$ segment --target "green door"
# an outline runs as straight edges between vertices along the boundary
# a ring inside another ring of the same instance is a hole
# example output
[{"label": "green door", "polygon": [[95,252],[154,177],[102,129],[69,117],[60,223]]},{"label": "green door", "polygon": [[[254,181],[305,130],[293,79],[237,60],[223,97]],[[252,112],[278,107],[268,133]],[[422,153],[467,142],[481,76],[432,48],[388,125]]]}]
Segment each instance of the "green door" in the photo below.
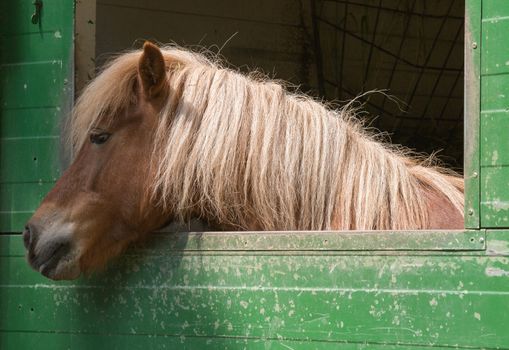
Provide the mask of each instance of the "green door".
[{"label": "green door", "polygon": [[71,107],[73,96],[73,71],[74,51],[73,44],[74,22],[74,1],[64,0],[34,1],[43,5],[38,8],[31,0],[0,1],[0,232],[20,232],[24,224],[58,177],[61,169],[61,152],[60,127]]},{"label": "green door", "polygon": [[479,158],[480,168],[480,219],[481,227],[492,228],[509,228],[509,46],[507,42],[507,35],[509,28],[509,2],[502,0],[482,1],[482,10],[480,50],[480,150]]}]

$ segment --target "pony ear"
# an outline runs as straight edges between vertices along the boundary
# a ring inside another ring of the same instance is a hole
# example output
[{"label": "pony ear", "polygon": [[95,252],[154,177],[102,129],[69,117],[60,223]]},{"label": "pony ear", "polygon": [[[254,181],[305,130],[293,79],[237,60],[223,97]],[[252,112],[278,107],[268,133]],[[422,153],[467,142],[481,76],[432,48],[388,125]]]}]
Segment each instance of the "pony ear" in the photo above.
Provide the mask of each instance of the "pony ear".
[{"label": "pony ear", "polygon": [[166,67],[164,58],[160,49],[154,44],[148,41],[146,41],[143,46],[143,52],[140,58],[138,66],[138,73],[140,77],[142,88],[145,95],[149,99],[157,97],[165,88],[167,84],[166,75]]}]

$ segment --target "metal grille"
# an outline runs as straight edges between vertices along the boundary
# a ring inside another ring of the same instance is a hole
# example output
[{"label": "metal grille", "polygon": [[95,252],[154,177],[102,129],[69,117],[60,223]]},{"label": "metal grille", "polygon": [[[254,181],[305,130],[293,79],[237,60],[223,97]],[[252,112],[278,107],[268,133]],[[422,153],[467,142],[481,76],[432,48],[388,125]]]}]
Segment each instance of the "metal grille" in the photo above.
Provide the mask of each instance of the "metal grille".
[{"label": "metal grille", "polygon": [[312,38],[316,62],[316,80],[319,94],[329,100],[349,100],[366,91],[377,89],[384,90],[401,101],[399,105],[383,94],[370,94],[361,99],[370,115],[368,124],[389,133],[393,142],[402,144],[423,152],[429,153],[439,151],[440,158],[451,165],[461,169],[463,160],[463,62],[464,0],[443,1],[432,0],[310,0]]}]

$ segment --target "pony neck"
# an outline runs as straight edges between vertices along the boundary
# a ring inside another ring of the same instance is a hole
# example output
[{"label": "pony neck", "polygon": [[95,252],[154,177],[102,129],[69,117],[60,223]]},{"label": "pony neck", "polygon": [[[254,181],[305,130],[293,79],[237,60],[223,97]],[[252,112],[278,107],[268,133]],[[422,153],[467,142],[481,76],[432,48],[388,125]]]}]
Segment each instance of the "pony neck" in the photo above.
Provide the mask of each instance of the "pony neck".
[{"label": "pony neck", "polygon": [[390,229],[416,229],[425,227],[428,220],[423,188],[446,185],[445,196],[457,198],[457,190],[444,179],[432,182],[430,176],[442,176],[439,172],[419,166],[401,151],[384,146],[366,133],[348,110],[333,111],[307,97],[288,93],[278,84],[271,82],[260,82],[231,71],[203,65],[182,68],[171,77],[171,95],[180,97],[175,101],[169,101],[161,113],[161,121],[156,133],[155,150],[157,169],[154,187],[164,205],[181,218],[196,215],[224,227],[257,230]]}]

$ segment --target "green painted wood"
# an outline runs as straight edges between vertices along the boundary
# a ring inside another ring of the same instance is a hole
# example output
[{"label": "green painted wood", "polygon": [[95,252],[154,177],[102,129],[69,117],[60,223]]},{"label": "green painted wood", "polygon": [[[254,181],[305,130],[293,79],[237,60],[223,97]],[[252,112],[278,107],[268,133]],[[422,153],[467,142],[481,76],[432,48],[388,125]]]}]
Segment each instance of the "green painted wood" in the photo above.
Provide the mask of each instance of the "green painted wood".
[{"label": "green painted wood", "polygon": [[43,182],[56,181],[60,174],[58,159],[55,159],[55,153],[58,153],[60,142],[59,137],[51,136],[42,136],[34,138],[4,138],[0,140],[0,163],[9,165],[0,168],[0,177],[4,183],[13,183],[41,181]]},{"label": "green painted wood", "polygon": [[[151,239],[158,244],[140,245],[124,254],[135,256],[141,255],[146,256],[150,255],[163,256],[177,252],[186,253],[214,254],[219,251],[227,251],[233,254],[240,254],[244,252],[265,254],[276,251],[303,254],[326,254],[330,253],[353,254],[369,254],[373,251],[377,251],[381,254],[399,251],[412,251],[417,254],[421,252],[439,254],[448,254],[454,251],[475,253],[486,249],[486,234],[484,230],[470,231],[368,231],[364,232],[354,231],[333,231],[263,232],[213,232],[201,233],[185,232],[181,233],[161,232],[152,233]],[[19,236],[13,235],[4,237],[0,249],[0,256],[24,257],[25,253],[24,247],[18,244]]]},{"label": "green painted wood", "polygon": [[42,18],[36,25],[31,22],[34,6],[32,1],[0,1],[0,232],[18,232],[22,230],[23,224],[37,206],[42,198],[51,187],[49,183],[54,182],[60,173],[60,124],[69,112],[73,98],[73,68],[74,2],[63,0],[43,1]]},{"label": "green painted wood", "polygon": [[36,33],[42,37],[47,32],[53,32],[60,29],[62,35],[68,35],[72,37],[74,33],[73,31],[69,32],[68,29],[69,24],[73,23],[74,9],[74,4],[66,0],[45,0],[43,3],[42,21],[38,24],[34,25],[31,21],[31,17],[34,12],[34,6],[32,1],[18,1],[4,2],[1,6],[4,14],[9,14],[2,17],[3,23],[3,33],[7,36],[18,34]]},{"label": "green painted wood", "polygon": [[479,1],[477,2],[482,2],[482,10],[483,18],[489,19],[490,18],[502,17],[509,16],[509,8],[506,0],[487,0]]},{"label": "green painted wood", "polygon": [[481,122],[481,129],[484,136],[481,141],[481,166],[509,166],[509,153],[505,150],[509,150],[509,140],[508,133],[502,131],[505,130],[509,130],[509,110],[493,110],[482,113]]},{"label": "green painted wood", "polygon": [[[479,127],[480,141],[479,149],[480,159],[480,208],[479,208],[481,227],[486,228],[509,228],[509,182],[506,178],[509,174],[509,116],[509,46],[506,42],[506,34],[509,29],[509,1],[490,1],[481,1],[482,5],[481,36],[481,84],[479,93],[481,97],[481,115]],[[466,142],[467,146],[471,141],[467,132]]]},{"label": "green painted wood", "polygon": [[[325,342],[314,341],[311,345],[306,341],[283,340],[273,339],[260,339],[217,337],[187,336],[172,336],[152,334],[96,335],[86,334],[44,333],[34,333],[29,336],[22,332],[9,332],[0,339],[1,348],[42,349],[83,349],[87,350],[92,348],[117,350],[134,349],[192,349],[223,350],[264,350],[268,349],[275,350],[307,350],[311,349],[320,350],[331,349],[352,350],[375,349],[388,350],[405,349],[406,345],[382,344],[361,342],[357,343]],[[411,346],[412,350],[430,350],[429,346]],[[433,346],[432,349],[451,349],[442,347]]]},{"label": "green painted wood", "polygon": [[64,57],[70,54],[64,50],[67,49],[62,45],[62,41],[67,41],[70,39],[66,37],[71,34],[67,32],[63,32],[59,29],[56,28],[49,31],[42,32],[42,36],[39,32],[31,33],[8,34],[4,36],[4,46],[15,48],[14,50],[3,50],[0,54],[2,62],[10,64],[14,63],[25,62],[26,58],[26,53],[30,51],[30,57],[36,62],[42,62],[46,61],[51,62],[57,57]]},{"label": "green painted wood", "polygon": [[61,60],[54,61],[4,64],[0,70],[0,85],[7,87],[2,93],[0,100],[0,106],[4,109],[42,107],[55,106],[59,105],[64,86],[68,84],[67,78],[64,78],[66,72]]},{"label": "green painted wood", "polygon": [[[124,345],[131,336],[133,347],[169,344],[200,348],[204,342],[231,349],[254,348],[268,345],[278,348],[285,345],[296,348],[333,347],[357,348],[363,344],[368,348],[448,347],[509,349],[509,334],[506,330],[509,323],[509,232],[488,231],[485,237],[486,248],[444,251],[390,250],[367,250],[362,253],[354,249],[365,244],[360,234],[352,236],[349,250],[328,250],[330,243],[315,241],[315,233],[293,233],[302,238],[307,235],[316,246],[310,251],[286,250],[289,244],[283,240],[277,245],[279,233],[256,233],[271,243],[272,251],[246,248],[241,252],[231,249],[231,239],[219,241],[216,232],[188,235],[192,246],[178,248],[183,235],[156,234],[141,248],[133,249],[110,265],[106,271],[76,281],[52,283],[29,269],[23,256],[21,237],[14,235],[0,236],[0,307],[8,317],[0,318],[0,340],[18,345],[17,334],[35,332],[53,336],[58,334],[63,344],[73,338],[82,349],[108,337]],[[195,250],[192,241],[205,241],[205,247],[213,245],[213,250]],[[246,234],[230,233],[234,241],[243,242]],[[409,232],[405,238],[413,240]],[[347,233],[337,233],[340,238]]]},{"label": "green painted wood", "polygon": [[480,108],[480,69],[481,51],[479,46],[481,42],[481,2],[477,0],[466,0],[465,5],[465,73],[464,77],[465,87],[464,100],[465,118],[464,175],[465,183],[465,228],[475,229],[480,227],[479,208],[480,195],[479,190],[479,176],[480,172],[479,163],[479,130]]},{"label": "green painted wood", "polygon": [[481,197],[481,222],[484,227],[509,227],[509,197],[508,193],[509,185],[509,167],[483,167],[481,173],[483,189]]},{"label": "green painted wood", "polygon": [[277,250],[288,251],[406,251],[443,251],[466,250],[485,250],[484,231],[467,231],[455,230],[431,231],[421,230],[417,231],[348,231],[341,232],[329,231],[286,232],[282,231],[271,232],[267,231],[261,236],[258,232],[210,232],[205,235],[201,233],[180,233],[176,234],[160,233],[160,238],[164,243],[146,250],[140,248],[143,254],[165,254],[169,251],[181,250],[186,251],[198,251],[203,252],[220,250],[237,251],[273,251]]},{"label": "green painted wood", "polygon": [[484,113],[504,111],[509,107],[509,88],[505,84],[509,82],[509,74],[502,74],[500,75],[483,75],[481,79],[481,109]]},{"label": "green painted wood", "polygon": [[46,108],[36,107],[35,108],[3,110],[0,120],[0,139],[11,138],[19,138],[36,137],[40,135],[55,136],[59,136],[61,132],[60,129],[60,107],[50,107]]},{"label": "green painted wood", "polygon": [[25,224],[46,194],[54,185],[53,181],[49,182],[10,183],[0,184],[0,232],[21,231]]},{"label": "green painted wood", "polygon": [[[487,17],[483,12],[482,27],[482,75],[493,74],[498,74],[509,73],[509,45],[500,45],[507,39],[506,34],[509,29],[509,19],[506,14],[503,18],[499,16]],[[507,11],[507,3],[500,8]]]}]

